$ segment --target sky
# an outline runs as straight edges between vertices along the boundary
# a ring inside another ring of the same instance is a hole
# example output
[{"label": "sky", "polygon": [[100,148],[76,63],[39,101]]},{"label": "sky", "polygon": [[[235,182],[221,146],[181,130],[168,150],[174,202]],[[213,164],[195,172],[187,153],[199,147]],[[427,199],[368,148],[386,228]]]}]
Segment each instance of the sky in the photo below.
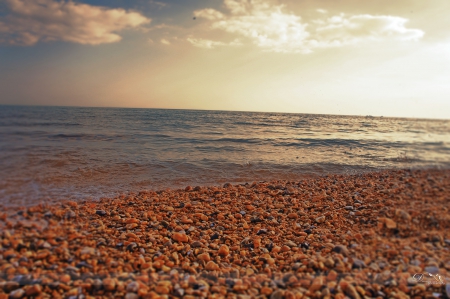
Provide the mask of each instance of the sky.
[{"label": "sky", "polygon": [[0,104],[117,107],[223,110],[359,115],[435,118],[450,119],[450,10],[450,1],[444,0],[207,0],[0,0]]}]

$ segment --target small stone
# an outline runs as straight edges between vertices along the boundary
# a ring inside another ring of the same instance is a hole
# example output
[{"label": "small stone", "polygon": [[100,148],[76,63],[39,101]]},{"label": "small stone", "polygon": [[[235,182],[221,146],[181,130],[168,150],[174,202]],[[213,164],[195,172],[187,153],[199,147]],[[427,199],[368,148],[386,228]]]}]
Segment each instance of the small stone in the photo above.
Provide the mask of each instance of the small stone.
[{"label": "small stone", "polygon": [[407,280],[407,285],[412,286],[416,285],[418,281],[413,277],[408,277]]},{"label": "small stone", "polygon": [[66,212],[65,217],[65,218],[69,219],[74,218],[76,217],[76,213],[74,211],[70,210]]},{"label": "small stone", "polygon": [[439,243],[443,241],[443,239],[441,235],[439,234],[434,234],[430,236],[429,239],[432,242],[439,242]]},{"label": "small stone", "polygon": [[326,278],[327,278],[328,281],[336,281],[338,276],[337,272],[333,270],[331,270],[328,274]]},{"label": "small stone", "polygon": [[227,256],[229,254],[230,250],[228,246],[227,245],[223,245],[219,248],[218,253],[219,255],[223,256]]},{"label": "small stone", "polygon": [[264,287],[266,286],[262,287],[260,290],[260,293],[263,295],[269,295],[273,293],[273,292],[272,288],[268,287]]},{"label": "small stone", "polygon": [[314,220],[318,223],[322,223],[325,222],[326,218],[325,216],[321,216],[319,217],[318,217]]},{"label": "small stone", "polygon": [[170,290],[170,288],[168,286],[164,285],[157,285],[155,288],[155,292],[157,292],[159,294],[169,294]]},{"label": "small stone", "polygon": [[295,213],[289,213],[288,216],[288,218],[293,219],[299,218],[297,217],[299,216]]},{"label": "small stone", "polygon": [[281,290],[280,289],[276,290],[271,294],[270,299],[283,299],[283,293],[285,293]]},{"label": "small stone", "polygon": [[135,293],[127,293],[124,298],[125,299],[139,299],[139,296]]},{"label": "small stone", "polygon": [[208,270],[212,271],[215,270],[219,270],[220,268],[215,262],[211,261],[209,261],[206,265],[205,267],[207,271]]},{"label": "small stone", "polygon": [[267,229],[260,229],[259,231],[258,229],[257,235],[267,234],[268,233]]},{"label": "small stone", "polygon": [[128,284],[126,288],[126,291],[130,293],[137,293],[139,289],[139,283],[135,281],[133,281],[129,283]]},{"label": "small stone", "polygon": [[191,245],[192,248],[198,248],[203,246],[203,245],[202,243],[198,241],[194,241]]},{"label": "small stone", "polygon": [[285,245],[284,244],[281,248],[281,252],[286,252],[291,250],[291,248],[289,246]]},{"label": "small stone", "polygon": [[13,291],[9,294],[9,298],[12,299],[18,299],[22,298],[25,294],[25,291],[24,290],[20,288],[21,289],[17,289]]},{"label": "small stone", "polygon": [[290,247],[297,247],[297,244],[290,240],[286,242],[285,245],[289,246]]},{"label": "small stone", "polygon": [[330,257],[329,257],[325,260],[324,264],[329,268],[332,268],[334,265],[335,264],[334,260]]},{"label": "small stone", "polygon": [[325,284],[324,280],[322,276],[319,276],[314,279],[309,289],[310,292],[313,293],[316,291],[321,289],[324,284],[325,286]]},{"label": "small stone", "polygon": [[185,216],[184,215],[181,219],[181,222],[184,224],[192,224],[193,222],[194,221]]},{"label": "small stone", "polygon": [[351,284],[347,284],[345,288],[343,288],[345,293],[351,298],[354,299],[360,299],[361,297],[358,293],[355,287]]},{"label": "small stone", "polygon": [[372,270],[377,272],[380,271],[380,268],[378,264],[376,263],[371,263],[369,266]]},{"label": "small stone", "polygon": [[89,247],[84,247],[80,252],[81,255],[95,255],[96,251],[95,248]]},{"label": "small stone", "polygon": [[96,214],[100,216],[105,216],[107,213],[103,210],[96,210]]},{"label": "small stone", "polygon": [[134,242],[130,243],[128,246],[127,244],[126,250],[129,251],[133,252],[138,246],[136,242]]},{"label": "small stone", "polygon": [[362,260],[356,259],[353,260],[352,268],[355,269],[361,269],[366,267],[365,263]]},{"label": "small stone", "polygon": [[66,284],[71,281],[71,276],[67,274],[62,274],[64,275],[61,275],[59,280],[65,284]]},{"label": "small stone", "polygon": [[393,229],[397,227],[397,226],[396,222],[389,218],[379,218],[379,222],[380,221],[385,224],[385,226],[389,229]]},{"label": "small stone", "polygon": [[172,235],[172,239],[179,242],[188,242],[188,240],[189,240],[187,235],[182,233],[177,232]]},{"label": "small stone", "polygon": [[349,255],[349,251],[348,251],[347,247],[346,247],[343,245],[338,245],[333,248],[333,251],[344,255],[344,256],[348,256]]},{"label": "small stone", "polygon": [[175,288],[174,287],[173,294],[178,297],[182,297],[184,296],[185,292],[183,288]]},{"label": "small stone", "polygon": [[348,210],[352,210],[355,208],[352,206],[345,206],[344,209]]},{"label": "small stone", "polygon": [[115,280],[109,278],[105,278],[103,281],[103,285],[105,290],[108,291],[114,291],[116,287],[116,284]]},{"label": "small stone", "polygon": [[26,291],[26,296],[35,296],[41,293],[42,291],[42,286],[38,284],[33,284],[35,285],[31,285]]},{"label": "small stone", "polygon": [[211,260],[209,253],[202,253],[197,256],[198,259],[206,262]]},{"label": "small stone", "polygon": [[400,218],[406,221],[410,221],[411,219],[411,218],[410,214],[403,210],[399,209],[398,208],[395,212],[396,217]]},{"label": "small stone", "polygon": [[438,274],[439,272],[439,268],[435,266],[428,266],[427,268],[426,266],[424,270],[429,273],[434,274]]}]

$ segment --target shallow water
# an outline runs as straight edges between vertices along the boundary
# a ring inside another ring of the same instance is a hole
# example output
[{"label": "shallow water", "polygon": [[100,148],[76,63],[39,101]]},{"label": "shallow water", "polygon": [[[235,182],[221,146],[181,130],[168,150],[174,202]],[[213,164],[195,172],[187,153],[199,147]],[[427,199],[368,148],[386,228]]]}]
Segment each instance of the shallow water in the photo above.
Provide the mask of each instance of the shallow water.
[{"label": "shallow water", "polygon": [[319,175],[331,173],[353,173],[388,168],[419,168],[423,167],[450,168],[450,121],[370,117],[269,113],[148,109],[5,106],[0,106],[0,203],[7,205],[20,205],[52,200],[97,198],[114,196],[120,193],[150,189],[180,188],[190,185],[217,185],[225,182],[240,183],[275,179],[296,180],[308,175]]}]

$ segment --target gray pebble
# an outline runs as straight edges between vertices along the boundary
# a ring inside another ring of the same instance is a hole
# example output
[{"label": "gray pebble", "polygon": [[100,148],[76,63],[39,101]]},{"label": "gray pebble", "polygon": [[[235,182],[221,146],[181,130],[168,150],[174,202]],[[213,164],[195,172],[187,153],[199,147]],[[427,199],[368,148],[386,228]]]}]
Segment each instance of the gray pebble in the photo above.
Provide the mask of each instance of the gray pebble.
[{"label": "gray pebble", "polygon": [[438,274],[439,272],[439,268],[434,266],[428,266],[430,267],[425,267],[425,269],[424,270],[429,273],[434,274]]}]

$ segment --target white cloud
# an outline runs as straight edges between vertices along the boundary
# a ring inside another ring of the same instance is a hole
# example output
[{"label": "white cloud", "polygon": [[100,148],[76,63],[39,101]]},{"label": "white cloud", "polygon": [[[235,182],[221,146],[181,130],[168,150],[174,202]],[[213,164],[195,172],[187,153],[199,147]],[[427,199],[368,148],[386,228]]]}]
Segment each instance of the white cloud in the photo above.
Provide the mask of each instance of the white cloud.
[{"label": "white cloud", "polygon": [[160,40],[161,43],[165,45],[171,45],[171,42],[166,39],[165,40],[164,38]]},{"label": "white cloud", "polygon": [[220,12],[216,10],[212,9],[203,9],[201,10],[193,12],[195,17],[200,17],[205,18],[209,20],[214,20],[223,19],[224,17],[224,15]]},{"label": "white cloud", "polygon": [[207,39],[189,37],[187,40],[189,42],[193,45],[197,47],[208,49],[212,49],[219,46],[240,46],[243,44],[237,39],[231,42],[227,43],[219,41],[215,41]]},{"label": "white cloud", "polygon": [[[423,37],[424,31],[417,29],[410,29],[406,27],[407,19],[396,16],[377,16],[366,14],[348,16],[344,14],[327,17],[327,11],[320,8],[316,10],[323,15],[323,19],[315,20],[309,23],[303,22],[300,16],[290,12],[286,12],[285,6],[276,4],[270,0],[224,0],[224,4],[228,11],[228,14],[209,8],[195,11],[194,15],[209,22],[209,28],[223,31],[246,38],[256,45],[268,51],[289,53],[308,53],[317,48],[334,47],[366,42],[390,39],[402,41],[417,41]],[[219,45],[220,41],[207,44],[206,48],[214,48],[214,44]],[[199,47],[198,43],[190,42]]]},{"label": "white cloud", "polygon": [[324,14],[328,13],[328,11],[324,9],[320,9],[320,8],[316,10],[318,12],[322,14]]},{"label": "white cloud", "polygon": [[82,44],[88,44],[95,45],[120,41],[122,37],[118,33],[119,31],[130,28],[138,28],[145,24],[149,24],[151,20],[137,12],[127,11],[123,9],[113,9],[85,4],[79,3],[69,0],[56,1],[52,0],[5,0],[9,10],[9,14],[0,18],[0,42],[19,45],[32,45],[40,41],[46,41],[59,40]]},{"label": "white cloud", "polygon": [[194,12],[196,16],[205,18],[212,21],[211,28],[215,29],[219,29],[240,35],[250,39],[255,44],[270,51],[279,52],[295,52],[304,51],[303,47],[304,41],[309,35],[304,24],[301,23],[301,18],[293,14],[283,12],[283,6],[279,5],[272,5],[268,2],[263,0],[224,0],[224,4],[231,13],[227,16],[213,9],[205,9]]},{"label": "white cloud", "polygon": [[366,41],[377,41],[391,39],[405,41],[416,41],[421,39],[425,33],[421,30],[417,29],[409,29],[404,26],[409,21],[404,18],[393,16],[373,16],[369,14],[348,16],[343,14],[331,17],[325,20],[318,20],[314,23],[318,25],[315,30],[314,35],[317,41],[322,42],[322,45],[338,45],[353,44]]}]

